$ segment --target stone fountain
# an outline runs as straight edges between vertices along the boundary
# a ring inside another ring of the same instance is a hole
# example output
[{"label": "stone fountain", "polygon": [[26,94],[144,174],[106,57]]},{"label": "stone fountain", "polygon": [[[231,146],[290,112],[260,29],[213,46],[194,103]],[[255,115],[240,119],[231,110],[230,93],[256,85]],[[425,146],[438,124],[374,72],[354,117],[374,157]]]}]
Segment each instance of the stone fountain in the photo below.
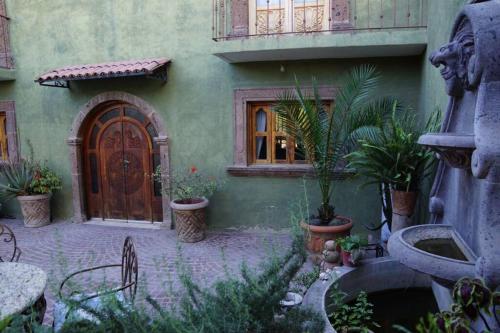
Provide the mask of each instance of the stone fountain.
[{"label": "stone fountain", "polygon": [[474,276],[483,278],[489,287],[494,289],[500,286],[500,0],[481,1],[477,0],[465,6],[456,20],[450,41],[432,54],[430,60],[433,65],[442,68],[441,73],[446,83],[446,92],[451,97],[442,123],[441,132],[423,135],[418,142],[435,151],[440,160],[430,198],[430,224],[411,227],[398,231],[391,236],[388,247],[391,255],[410,268],[430,275],[443,286],[450,286],[462,276]]}]

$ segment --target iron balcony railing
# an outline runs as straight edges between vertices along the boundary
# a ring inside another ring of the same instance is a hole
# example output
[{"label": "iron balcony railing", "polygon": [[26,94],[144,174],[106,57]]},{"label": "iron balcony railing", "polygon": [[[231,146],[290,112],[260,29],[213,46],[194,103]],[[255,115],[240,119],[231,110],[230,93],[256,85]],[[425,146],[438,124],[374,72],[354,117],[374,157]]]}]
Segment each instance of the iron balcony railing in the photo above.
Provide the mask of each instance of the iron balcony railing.
[{"label": "iron balcony railing", "polygon": [[14,60],[12,56],[10,44],[9,23],[9,18],[6,14],[6,8],[4,0],[0,0],[0,68],[14,69]]},{"label": "iron balcony railing", "polygon": [[427,12],[428,0],[213,0],[213,39],[217,41],[234,38],[243,37],[329,32],[420,28],[425,28],[427,24]]}]

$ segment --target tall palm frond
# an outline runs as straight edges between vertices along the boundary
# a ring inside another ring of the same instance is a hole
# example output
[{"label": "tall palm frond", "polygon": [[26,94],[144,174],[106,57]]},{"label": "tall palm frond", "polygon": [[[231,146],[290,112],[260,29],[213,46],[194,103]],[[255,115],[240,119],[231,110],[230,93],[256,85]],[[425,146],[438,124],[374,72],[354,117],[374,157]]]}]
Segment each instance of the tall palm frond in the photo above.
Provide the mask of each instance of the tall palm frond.
[{"label": "tall palm frond", "polygon": [[378,135],[381,125],[391,110],[390,106],[394,106],[394,99],[385,99],[381,101],[374,102],[373,90],[378,84],[379,76],[374,66],[364,65],[350,70],[341,82],[336,92],[335,100],[331,110],[327,109],[319,93],[317,82],[313,78],[312,89],[312,94],[308,94],[301,88],[297,78],[294,92],[288,91],[280,95],[273,109],[281,119],[286,133],[293,137],[303,145],[307,158],[313,165],[318,181],[322,197],[322,202],[319,212],[320,219],[325,223],[330,222],[335,216],[333,208],[330,204],[332,189],[332,173],[348,150],[358,139],[366,136],[374,138]]}]

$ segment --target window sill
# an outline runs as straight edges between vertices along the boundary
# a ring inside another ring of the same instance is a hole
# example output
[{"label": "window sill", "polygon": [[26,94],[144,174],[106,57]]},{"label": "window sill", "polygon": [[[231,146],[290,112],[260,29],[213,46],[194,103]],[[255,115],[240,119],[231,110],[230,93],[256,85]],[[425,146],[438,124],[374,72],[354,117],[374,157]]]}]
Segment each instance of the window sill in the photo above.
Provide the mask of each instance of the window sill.
[{"label": "window sill", "polygon": [[[263,177],[279,177],[290,178],[303,177],[314,178],[314,171],[311,165],[295,165],[289,164],[287,165],[251,165],[247,166],[243,165],[236,165],[228,166],[226,169],[229,174],[233,176],[246,177],[258,176]],[[344,180],[355,173],[352,169],[340,168],[332,173],[332,179],[339,180]]]}]

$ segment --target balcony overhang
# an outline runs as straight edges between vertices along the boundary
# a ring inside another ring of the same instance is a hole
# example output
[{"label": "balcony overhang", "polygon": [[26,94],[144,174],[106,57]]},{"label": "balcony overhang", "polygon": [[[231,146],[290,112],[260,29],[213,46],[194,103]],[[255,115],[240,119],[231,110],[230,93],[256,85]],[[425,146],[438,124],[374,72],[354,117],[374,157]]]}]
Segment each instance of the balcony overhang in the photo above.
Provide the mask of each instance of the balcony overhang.
[{"label": "balcony overhang", "polygon": [[259,36],[214,42],[212,53],[228,63],[238,63],[272,61],[285,61],[319,59],[352,58],[385,57],[412,56],[423,54],[427,45],[427,28],[409,28],[407,29],[394,29],[366,31],[334,32],[299,34]]}]

